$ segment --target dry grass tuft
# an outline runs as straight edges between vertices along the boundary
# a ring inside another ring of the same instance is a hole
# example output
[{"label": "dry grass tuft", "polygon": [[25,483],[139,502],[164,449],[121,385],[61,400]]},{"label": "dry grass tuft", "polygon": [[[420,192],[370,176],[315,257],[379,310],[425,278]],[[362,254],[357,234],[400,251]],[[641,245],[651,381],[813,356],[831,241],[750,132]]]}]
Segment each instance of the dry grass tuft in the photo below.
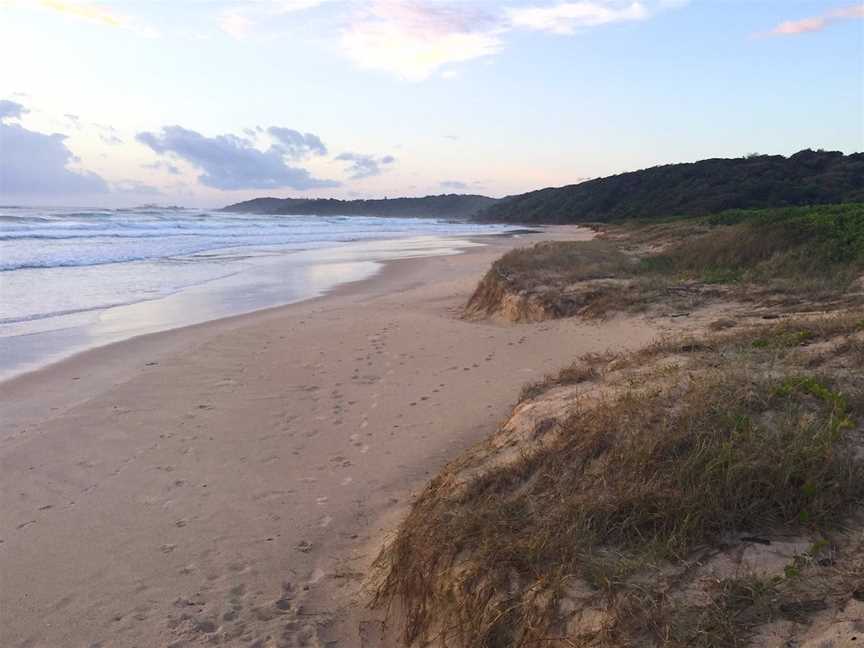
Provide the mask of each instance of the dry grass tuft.
[{"label": "dry grass tuft", "polygon": [[[762,620],[760,602],[772,592],[757,583],[723,583],[713,603],[670,612],[671,603],[658,583],[664,565],[678,565],[700,550],[735,542],[741,535],[835,528],[864,498],[864,463],[856,449],[861,442],[858,418],[864,411],[864,380],[859,365],[848,370],[848,353],[858,353],[850,341],[860,332],[859,316],[794,322],[689,341],[667,341],[632,356],[573,366],[523,395],[536,398],[549,386],[590,381],[618,386],[599,399],[574,401],[568,416],[547,433],[553,437],[516,461],[460,478],[458,462],[430,483],[379,560],[383,576],[376,602],[397,602],[407,615],[404,640],[409,643],[438,637],[447,645],[482,647],[558,645],[684,645],[677,640],[686,635],[697,646],[738,646]],[[569,628],[560,610],[576,580],[602,603],[604,622],[589,631]],[[684,357],[684,367],[652,382],[628,374],[672,355]],[[810,368],[806,346],[826,345],[843,362],[825,371]]]}]

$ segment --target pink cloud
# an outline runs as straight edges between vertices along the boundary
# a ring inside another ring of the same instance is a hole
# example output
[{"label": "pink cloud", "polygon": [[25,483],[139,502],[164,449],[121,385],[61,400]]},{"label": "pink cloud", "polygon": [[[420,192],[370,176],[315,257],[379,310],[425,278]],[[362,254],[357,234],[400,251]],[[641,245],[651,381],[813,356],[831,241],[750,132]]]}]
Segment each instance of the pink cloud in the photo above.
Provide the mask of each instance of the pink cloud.
[{"label": "pink cloud", "polygon": [[829,16],[836,18],[864,18],[864,4],[860,4],[835,10],[829,13]]},{"label": "pink cloud", "polygon": [[778,35],[792,35],[823,30],[829,22],[823,17],[814,17],[793,21],[784,21],[774,28],[771,33]]},{"label": "pink cloud", "polygon": [[830,11],[820,16],[810,17],[798,20],[791,20],[782,22],[769,32],[769,35],[781,36],[792,35],[821,31],[834,22],[849,19],[864,18],[864,4],[840,8]]}]

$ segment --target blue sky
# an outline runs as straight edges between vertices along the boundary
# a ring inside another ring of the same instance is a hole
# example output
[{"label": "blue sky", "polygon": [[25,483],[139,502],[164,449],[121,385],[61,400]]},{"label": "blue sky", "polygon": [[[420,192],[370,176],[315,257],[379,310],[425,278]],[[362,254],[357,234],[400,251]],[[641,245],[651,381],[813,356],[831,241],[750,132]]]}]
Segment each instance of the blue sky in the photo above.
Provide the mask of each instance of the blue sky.
[{"label": "blue sky", "polygon": [[804,147],[864,151],[864,3],[775,0],[530,0],[509,2],[422,0],[105,0],[0,0],[0,197],[5,204],[127,205],[145,202],[216,206],[260,195],[352,198],[461,192],[503,195],[671,162],[752,153],[790,154]]}]

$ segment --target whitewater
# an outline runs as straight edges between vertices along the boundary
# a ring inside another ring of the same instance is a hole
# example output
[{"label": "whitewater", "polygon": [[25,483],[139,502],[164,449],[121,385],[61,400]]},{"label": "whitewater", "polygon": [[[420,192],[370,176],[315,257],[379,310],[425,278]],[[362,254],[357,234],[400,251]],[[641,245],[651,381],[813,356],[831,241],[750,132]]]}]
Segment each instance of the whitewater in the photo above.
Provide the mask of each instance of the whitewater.
[{"label": "whitewater", "polygon": [[[0,378],[80,350],[135,335],[298,301],[319,295],[341,283],[370,276],[388,259],[457,252],[460,247],[472,245],[466,237],[505,231],[503,227],[433,219],[344,216],[331,217],[246,214],[182,208],[101,209],[0,207]],[[145,311],[134,306],[146,303],[156,305]]]}]

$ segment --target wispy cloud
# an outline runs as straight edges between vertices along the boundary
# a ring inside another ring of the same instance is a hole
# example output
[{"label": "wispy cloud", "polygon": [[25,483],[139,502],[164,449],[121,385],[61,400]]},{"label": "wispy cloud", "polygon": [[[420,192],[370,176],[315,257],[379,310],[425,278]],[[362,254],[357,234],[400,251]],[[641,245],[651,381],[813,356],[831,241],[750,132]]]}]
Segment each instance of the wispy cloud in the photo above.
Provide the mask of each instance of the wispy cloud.
[{"label": "wispy cloud", "polygon": [[817,16],[809,17],[797,20],[790,20],[782,22],[768,32],[768,35],[777,36],[789,36],[821,31],[833,23],[844,20],[864,18],[864,3],[836,9]]},{"label": "wispy cloud", "polygon": [[443,189],[450,191],[462,192],[477,191],[479,190],[484,186],[484,182],[478,180],[472,181],[450,180],[445,180],[440,182],[439,181],[439,186]]},{"label": "wispy cloud", "polygon": [[256,4],[263,4],[269,7],[270,11],[277,13],[290,13],[314,8],[326,4],[333,0],[251,0]]},{"label": "wispy cloud", "polygon": [[348,170],[351,179],[361,179],[379,175],[384,171],[384,167],[391,165],[395,162],[395,157],[388,155],[381,157],[376,157],[372,155],[347,152],[339,155],[334,159],[348,163]]},{"label": "wispy cloud", "polygon": [[100,138],[105,144],[113,146],[119,145],[123,143],[123,139],[120,138],[117,129],[109,125],[97,124],[93,124],[93,126],[96,130]]},{"label": "wispy cloud", "polygon": [[343,46],[349,57],[361,68],[387,71],[407,80],[417,81],[426,79],[445,65],[462,62],[495,54],[502,46],[500,35],[503,27],[498,18],[470,5],[456,5],[418,1],[376,0],[369,8],[361,11],[343,34]]},{"label": "wispy cloud", "polygon": [[386,71],[406,80],[421,81],[438,74],[446,78],[453,77],[452,65],[497,54],[504,47],[506,34],[515,30],[531,30],[562,34],[573,34],[580,30],[618,22],[645,20],[662,11],[684,6],[689,0],[586,0],[529,5],[502,9],[491,9],[472,0],[459,3],[431,0],[374,0],[368,7],[359,11],[343,32],[342,45],[349,57],[361,68]]},{"label": "wispy cloud", "polygon": [[297,12],[314,8],[330,2],[333,0],[245,0],[239,1],[232,6],[221,11],[217,16],[218,27],[225,33],[238,40],[245,40],[254,34],[257,25],[261,22],[273,17]]},{"label": "wispy cloud", "polygon": [[220,14],[218,20],[219,28],[225,33],[238,40],[243,40],[247,38],[252,34],[254,25],[253,21],[241,12],[234,10],[227,10]]},{"label": "wispy cloud", "polygon": [[155,38],[160,35],[156,29],[131,16],[118,12],[108,5],[87,0],[32,0],[27,4],[74,19],[106,27],[127,29],[147,38]]},{"label": "wispy cloud", "polygon": [[651,16],[648,9],[642,2],[630,2],[625,4],[601,0],[596,1],[563,2],[551,6],[515,8],[508,11],[512,26],[561,34],[572,34],[579,28],[593,27],[616,22],[643,20]]},{"label": "wispy cloud", "polygon": [[47,9],[68,15],[69,16],[91,22],[114,27],[121,27],[127,20],[123,17],[115,13],[109,8],[89,2],[52,0],[41,0],[40,5]]},{"label": "wispy cloud", "polygon": [[469,184],[462,181],[452,180],[441,181],[440,184],[441,187],[447,189],[464,190],[468,188]]}]

